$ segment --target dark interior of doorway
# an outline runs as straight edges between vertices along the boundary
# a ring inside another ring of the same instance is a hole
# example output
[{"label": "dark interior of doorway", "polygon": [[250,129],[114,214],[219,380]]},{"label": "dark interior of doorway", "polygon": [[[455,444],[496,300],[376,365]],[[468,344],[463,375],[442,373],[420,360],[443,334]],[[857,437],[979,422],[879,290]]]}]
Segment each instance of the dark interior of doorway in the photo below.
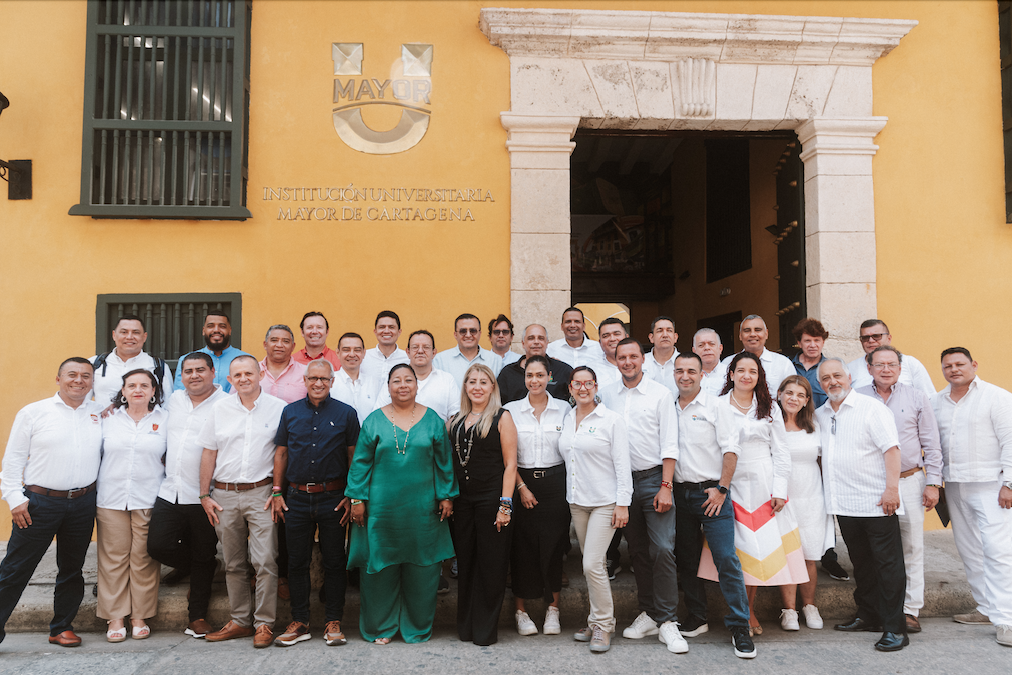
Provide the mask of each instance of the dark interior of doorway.
[{"label": "dark interior of doorway", "polygon": [[771,330],[768,348],[790,354],[794,352],[793,325],[806,316],[805,285],[803,174],[799,142],[793,132],[745,133],[711,132],[664,132],[580,130],[571,162],[571,215],[572,299],[574,303],[621,303],[629,308],[633,336],[646,343],[650,321],[659,314],[674,316],[679,333],[678,350],[691,350],[691,338],[697,327],[712,327],[721,335],[726,355],[737,348],[737,327],[744,315],[762,314]]}]

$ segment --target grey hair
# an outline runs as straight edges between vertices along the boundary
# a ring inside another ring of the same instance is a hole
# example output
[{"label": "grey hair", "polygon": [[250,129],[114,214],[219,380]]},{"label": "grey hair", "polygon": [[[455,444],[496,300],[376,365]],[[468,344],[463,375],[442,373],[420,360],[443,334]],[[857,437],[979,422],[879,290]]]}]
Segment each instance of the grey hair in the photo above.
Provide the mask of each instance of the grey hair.
[{"label": "grey hair", "polygon": [[265,341],[269,340],[271,332],[275,330],[283,330],[289,333],[294,343],[294,334],[291,328],[286,325],[280,324],[276,324],[269,327],[265,335]]},{"label": "grey hair", "polygon": [[839,363],[843,368],[845,372],[849,375],[849,370],[847,365],[842,358],[834,356],[830,357],[824,357],[824,360],[819,365],[819,369],[821,372],[821,368],[825,363],[834,361]]},{"label": "grey hair", "polygon": [[332,377],[334,373],[333,365],[326,359],[321,358],[311,361],[307,364],[306,371],[308,372],[309,367],[316,365],[325,365],[328,372],[328,376]]},{"label": "grey hair", "polygon": [[750,320],[757,320],[761,321],[764,327],[768,329],[767,325],[764,319],[760,315],[754,314],[750,314],[743,319],[742,322],[743,323]]},{"label": "grey hair", "polygon": [[715,329],[709,328],[702,328],[697,330],[693,337],[693,346],[695,346],[697,338],[705,334],[712,334],[716,337],[718,346],[722,344],[719,333]]},{"label": "grey hair", "polygon": [[523,334],[523,338],[525,339],[530,328],[536,326],[541,327],[547,337],[547,330],[544,325],[534,323],[529,325],[525,327]]}]

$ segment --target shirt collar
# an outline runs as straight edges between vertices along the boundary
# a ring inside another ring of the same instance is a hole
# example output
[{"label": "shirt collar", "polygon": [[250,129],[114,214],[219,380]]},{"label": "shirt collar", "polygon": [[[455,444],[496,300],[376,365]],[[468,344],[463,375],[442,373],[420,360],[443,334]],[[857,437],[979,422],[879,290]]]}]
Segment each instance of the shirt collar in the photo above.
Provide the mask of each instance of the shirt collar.
[{"label": "shirt collar", "polygon": [[332,396],[328,395],[321,401],[319,405],[314,406],[307,395],[302,401],[304,401],[307,409],[315,411],[316,410],[321,410],[321,411],[330,405],[329,401],[335,400]]},{"label": "shirt collar", "polygon": [[213,385],[214,389],[210,395],[200,403],[194,406],[193,402],[185,388],[181,390],[188,405],[191,411],[207,403],[215,401],[223,390],[222,386],[216,383]]},{"label": "shirt collar", "polygon": [[[705,408],[711,397],[706,391],[706,390],[701,387],[699,393],[694,397],[692,401],[686,405],[684,409],[685,409],[697,403]],[[676,399],[676,404],[679,409],[683,409],[678,401]]]},{"label": "shirt collar", "polygon": [[[295,366],[296,362],[293,354],[290,358],[289,362],[278,377],[277,379],[284,376],[289,370]],[[267,365],[267,357],[259,363],[262,371],[270,375]]]}]

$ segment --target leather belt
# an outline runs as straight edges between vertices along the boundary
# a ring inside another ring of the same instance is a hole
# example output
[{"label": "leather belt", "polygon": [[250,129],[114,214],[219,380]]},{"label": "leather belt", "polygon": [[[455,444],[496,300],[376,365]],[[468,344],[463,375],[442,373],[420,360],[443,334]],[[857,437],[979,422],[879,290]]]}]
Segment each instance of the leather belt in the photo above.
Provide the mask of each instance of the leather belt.
[{"label": "leather belt", "polygon": [[272,484],[273,479],[272,477],[268,477],[255,483],[225,483],[214,481],[214,488],[220,490],[241,492]]},{"label": "leather belt", "polygon": [[719,486],[719,481],[715,480],[698,483],[684,482],[675,483],[675,486],[688,490],[704,491],[705,489],[714,488]]},{"label": "leather belt", "polygon": [[291,484],[291,487],[300,492],[312,494],[324,492],[329,492],[339,490],[343,490],[346,486],[346,480],[342,479],[337,479],[323,483]]},{"label": "leather belt", "polygon": [[33,493],[51,497],[59,498],[74,499],[83,496],[95,488],[97,484],[97,480],[90,485],[85,487],[62,491],[49,489],[34,485],[25,485],[25,489]]},{"label": "leather belt", "polygon": [[922,467],[916,467],[906,471],[901,472],[900,478],[905,478],[913,475],[922,471]]},{"label": "leather belt", "polygon": [[531,479],[540,479],[549,477],[565,471],[565,464],[561,464],[555,466],[543,469],[532,469],[518,468],[518,471],[528,473]]}]

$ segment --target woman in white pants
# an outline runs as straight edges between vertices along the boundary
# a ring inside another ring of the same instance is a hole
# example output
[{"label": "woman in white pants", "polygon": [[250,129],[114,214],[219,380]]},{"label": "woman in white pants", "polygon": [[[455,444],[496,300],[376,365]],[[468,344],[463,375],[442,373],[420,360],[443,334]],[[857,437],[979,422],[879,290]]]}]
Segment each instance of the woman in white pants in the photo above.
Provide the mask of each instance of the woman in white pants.
[{"label": "woman in white pants", "polygon": [[623,419],[599,402],[595,371],[582,365],[573,371],[569,388],[574,408],[566,418],[559,444],[565,462],[567,476],[566,493],[574,525],[583,555],[583,569],[587,580],[590,609],[587,626],[573,635],[577,641],[590,642],[591,652],[606,652],[610,647],[610,635],[615,629],[614,605],[607,572],[606,553],[615,529],[624,527],[628,521],[628,509],[632,495],[632,483],[626,427]]}]

